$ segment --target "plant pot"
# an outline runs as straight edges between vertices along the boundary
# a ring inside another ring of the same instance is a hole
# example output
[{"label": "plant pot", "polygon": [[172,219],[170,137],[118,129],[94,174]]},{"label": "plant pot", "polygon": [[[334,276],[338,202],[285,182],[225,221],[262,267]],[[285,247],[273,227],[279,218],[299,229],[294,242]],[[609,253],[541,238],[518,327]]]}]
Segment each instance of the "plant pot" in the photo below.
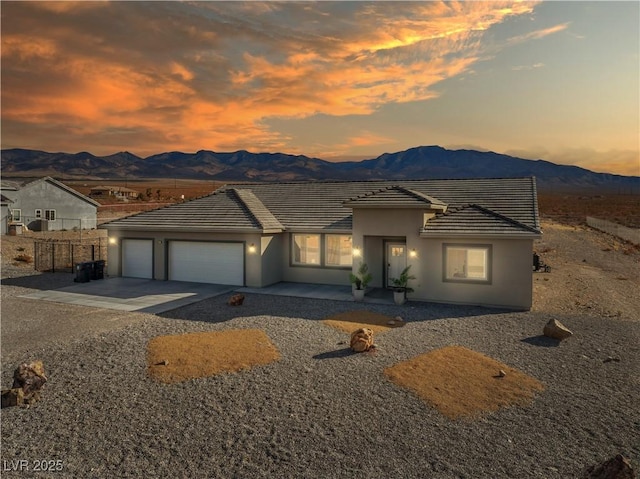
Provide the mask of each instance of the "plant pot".
[{"label": "plant pot", "polygon": [[393,294],[394,294],[394,301],[396,305],[403,305],[406,301],[406,294],[404,290],[399,291],[395,290]]},{"label": "plant pot", "polygon": [[354,289],[353,292],[354,300],[360,302],[364,300],[365,290],[363,289]]}]

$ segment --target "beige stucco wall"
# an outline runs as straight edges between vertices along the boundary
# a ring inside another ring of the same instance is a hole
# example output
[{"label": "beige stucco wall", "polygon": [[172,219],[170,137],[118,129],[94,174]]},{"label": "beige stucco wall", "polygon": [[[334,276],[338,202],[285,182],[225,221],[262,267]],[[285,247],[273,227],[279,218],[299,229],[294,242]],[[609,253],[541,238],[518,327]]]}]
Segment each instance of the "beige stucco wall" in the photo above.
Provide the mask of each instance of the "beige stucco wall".
[{"label": "beige stucco wall", "polygon": [[261,287],[267,286],[282,281],[283,276],[282,267],[282,259],[284,246],[284,234],[276,234],[278,235],[262,236],[261,241],[262,267],[261,276]]},{"label": "beige stucco wall", "polygon": [[[531,309],[532,299],[532,262],[533,240],[513,239],[467,239],[455,238],[439,239],[423,239],[423,245],[419,250],[416,258],[408,260],[412,267],[412,272],[418,279],[411,283],[415,290],[409,297],[428,301],[505,307],[526,310]],[[449,282],[443,280],[443,246],[445,244],[475,244],[492,246],[492,275],[491,284],[481,284]]]},{"label": "beige stucco wall", "polygon": [[[396,238],[406,238],[407,254],[415,249],[416,257],[407,256],[407,265],[411,265],[410,273],[416,277],[409,285],[416,290],[408,295],[409,299],[437,302],[498,306],[525,310],[530,309],[532,302],[532,261],[533,239],[465,238],[445,238],[429,239],[419,237],[419,231],[424,220],[424,211],[416,209],[399,210],[385,209],[354,209],[353,232],[353,247],[361,247],[363,251],[363,259],[368,265],[373,276],[372,287],[382,287],[384,279],[384,241]],[[492,245],[492,284],[478,284],[445,282],[443,278],[443,243],[473,244]],[[359,264],[359,260],[354,258],[354,272]]]}]

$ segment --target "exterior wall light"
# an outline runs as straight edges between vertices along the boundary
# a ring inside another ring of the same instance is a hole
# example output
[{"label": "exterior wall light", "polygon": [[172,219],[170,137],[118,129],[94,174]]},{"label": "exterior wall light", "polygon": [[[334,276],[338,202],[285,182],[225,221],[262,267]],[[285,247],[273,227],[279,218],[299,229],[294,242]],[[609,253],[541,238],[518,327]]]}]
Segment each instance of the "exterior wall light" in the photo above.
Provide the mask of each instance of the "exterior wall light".
[{"label": "exterior wall light", "polygon": [[108,242],[111,245],[116,245],[118,241],[116,237],[109,237]]},{"label": "exterior wall light", "polygon": [[415,248],[411,250],[410,249],[409,256],[411,258],[416,258],[417,256],[417,252]]},{"label": "exterior wall light", "polygon": [[255,254],[256,252],[256,247],[254,243],[251,243],[248,247],[248,252],[251,254]]},{"label": "exterior wall light", "polygon": [[362,254],[362,252],[360,248],[356,247],[352,249],[352,255],[355,257],[360,257]]}]

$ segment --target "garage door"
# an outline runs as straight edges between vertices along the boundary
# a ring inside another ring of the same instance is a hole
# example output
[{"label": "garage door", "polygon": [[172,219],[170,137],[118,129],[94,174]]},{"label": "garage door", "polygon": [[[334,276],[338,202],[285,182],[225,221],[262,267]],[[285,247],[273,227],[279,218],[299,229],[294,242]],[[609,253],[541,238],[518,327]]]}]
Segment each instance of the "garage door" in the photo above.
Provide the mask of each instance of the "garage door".
[{"label": "garage door", "polygon": [[122,277],[146,278],[151,279],[153,276],[153,240],[139,239],[124,239],[122,242]]},{"label": "garage door", "polygon": [[242,243],[198,242],[184,241],[170,241],[169,246],[169,280],[244,286],[244,247]]}]

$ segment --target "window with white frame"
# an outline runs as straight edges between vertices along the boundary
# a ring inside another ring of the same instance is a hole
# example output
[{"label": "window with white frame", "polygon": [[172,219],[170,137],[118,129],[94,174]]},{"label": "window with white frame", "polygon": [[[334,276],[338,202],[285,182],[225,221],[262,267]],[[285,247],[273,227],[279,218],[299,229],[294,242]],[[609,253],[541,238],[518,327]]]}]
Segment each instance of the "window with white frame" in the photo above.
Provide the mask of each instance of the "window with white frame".
[{"label": "window with white frame", "polygon": [[325,264],[328,266],[351,266],[353,250],[352,245],[352,237],[349,235],[325,235]]},{"label": "window with white frame", "polygon": [[458,281],[463,282],[491,283],[491,261],[492,249],[491,245],[473,245],[443,244],[444,280],[452,282]]},{"label": "window with white frame", "polygon": [[41,219],[42,217],[42,209],[35,209],[35,218],[37,219]]},{"label": "window with white frame", "polygon": [[12,209],[11,214],[11,220],[15,222],[20,222],[21,220],[21,209]]},{"label": "window with white frame", "polygon": [[53,209],[49,209],[45,210],[45,219],[49,221],[54,221],[56,218],[56,211]]},{"label": "window with white frame", "polygon": [[298,265],[315,265],[320,266],[321,262],[321,247],[320,249],[321,239],[320,235],[314,234],[294,234],[292,242],[292,263]]}]

